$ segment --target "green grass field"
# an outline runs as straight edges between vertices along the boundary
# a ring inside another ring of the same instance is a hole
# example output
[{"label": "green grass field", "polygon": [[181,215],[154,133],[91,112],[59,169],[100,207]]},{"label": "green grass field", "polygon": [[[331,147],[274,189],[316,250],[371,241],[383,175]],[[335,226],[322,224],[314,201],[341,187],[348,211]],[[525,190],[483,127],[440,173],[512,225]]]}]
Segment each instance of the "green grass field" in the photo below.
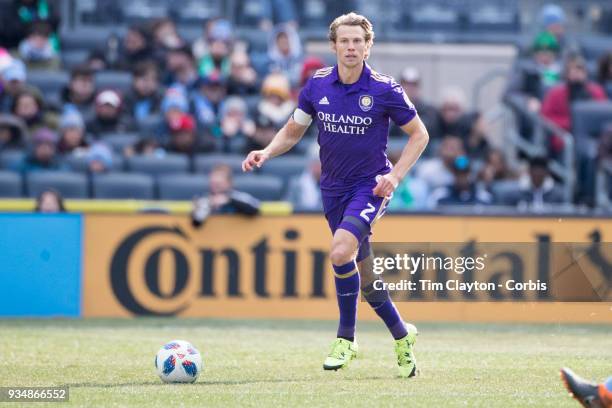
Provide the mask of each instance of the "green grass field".
[{"label": "green grass field", "polygon": [[[422,375],[414,380],[397,379],[392,340],[381,323],[359,323],[358,338],[362,355],[349,369],[337,372],[323,372],[321,365],[335,333],[335,323],[319,321],[240,321],[163,319],[95,320],[0,320],[0,386],[37,386],[68,385],[70,389],[70,405],[90,407],[262,406],[441,407],[577,407],[577,403],[568,397],[559,380],[558,369],[565,364],[587,377],[602,379],[612,374],[612,326],[444,324],[418,324],[420,334],[416,349]],[[163,343],[176,338],[191,341],[201,350],[204,362],[204,370],[197,383],[189,385],[169,385],[161,383],[153,368],[155,353]]]}]

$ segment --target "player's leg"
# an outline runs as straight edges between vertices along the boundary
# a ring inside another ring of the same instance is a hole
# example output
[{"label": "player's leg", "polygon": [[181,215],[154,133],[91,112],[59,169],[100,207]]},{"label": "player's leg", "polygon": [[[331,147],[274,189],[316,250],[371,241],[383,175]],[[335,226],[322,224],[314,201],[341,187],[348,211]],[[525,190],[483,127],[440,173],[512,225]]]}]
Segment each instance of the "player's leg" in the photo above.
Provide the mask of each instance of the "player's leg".
[{"label": "player's leg", "polygon": [[582,406],[590,408],[612,408],[612,376],[606,382],[599,384],[586,380],[575,374],[570,368],[563,368],[561,371],[561,378],[567,389],[574,398],[579,401]]},{"label": "player's leg", "polygon": [[364,188],[355,195],[347,206],[343,220],[338,228],[344,228],[353,233],[360,244],[360,248],[357,259],[360,263],[359,269],[362,280],[361,288],[365,298],[371,306],[386,324],[394,338],[400,377],[414,377],[417,373],[416,359],[414,355],[413,347],[416,342],[417,331],[415,326],[405,324],[389,295],[388,290],[376,290],[373,283],[377,278],[373,272],[373,261],[372,252],[369,243],[369,236],[374,225],[385,212],[388,199],[372,195],[372,191],[369,186]]},{"label": "player's leg", "polygon": [[355,335],[357,304],[359,292],[359,276],[354,259],[358,247],[358,243],[353,235],[343,229],[338,229],[342,219],[345,208],[342,197],[323,197],[325,214],[333,234],[330,252],[330,258],[334,271],[334,277],[339,311],[340,315],[336,339],[333,343],[330,352],[325,361],[323,366],[325,370],[336,370],[340,368],[346,368],[352,359],[356,357],[357,351],[357,344],[354,339]]}]

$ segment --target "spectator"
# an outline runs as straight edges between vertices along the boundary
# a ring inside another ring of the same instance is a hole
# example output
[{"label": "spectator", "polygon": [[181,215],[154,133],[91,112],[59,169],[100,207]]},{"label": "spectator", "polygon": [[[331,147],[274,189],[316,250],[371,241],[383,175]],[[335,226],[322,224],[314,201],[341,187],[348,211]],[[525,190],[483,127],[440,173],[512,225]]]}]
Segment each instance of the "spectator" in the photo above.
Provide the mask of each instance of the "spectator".
[{"label": "spectator", "polygon": [[[325,63],[320,58],[316,57],[307,57],[304,61],[301,69],[299,87],[301,89],[317,70],[325,67]],[[297,100],[297,94],[295,98]]]},{"label": "spectator", "polygon": [[487,154],[485,162],[478,174],[478,180],[488,187],[493,183],[497,181],[513,179],[517,178],[516,172],[509,167],[506,159],[502,151],[494,149],[496,150],[490,150]]},{"label": "spectator", "polygon": [[220,136],[219,121],[219,116],[220,108],[227,95],[227,81],[220,74],[215,72],[206,77],[202,77],[198,80],[196,89],[192,94],[192,103],[196,118],[199,126],[203,127],[210,128],[212,135],[216,136]]},{"label": "spectator", "polygon": [[575,41],[567,35],[566,24],[567,20],[564,10],[559,5],[553,4],[546,4],[541,8],[539,19],[543,31],[554,35],[559,45],[563,55],[564,55],[570,52],[578,52],[578,47]]},{"label": "spectator", "polygon": [[45,0],[14,0],[2,13],[0,17],[0,42],[7,48],[17,48],[22,40],[26,38],[31,31],[33,25],[40,22],[45,22],[49,24],[52,33],[52,37],[56,42],[56,35],[59,25],[60,20],[58,11],[55,6],[53,1]]},{"label": "spectator", "polygon": [[432,193],[431,200],[435,206],[448,205],[485,205],[490,204],[492,200],[490,194],[476,184],[472,178],[470,160],[467,156],[463,156],[456,157],[453,163],[453,169],[454,181],[451,186],[442,187]]},{"label": "spectator", "polygon": [[321,164],[318,155],[313,155],[310,159],[308,165],[300,175],[291,178],[289,182],[287,196],[286,200],[292,203],[295,210],[302,211],[322,211],[322,200],[319,185],[321,174]]},{"label": "spectator", "polygon": [[160,88],[159,75],[156,65],[152,62],[142,62],[135,66],[132,72],[133,76],[132,87],[125,99],[125,111],[130,115],[138,122],[160,113],[160,107],[163,94]]},{"label": "spectator", "polygon": [[57,148],[58,153],[65,155],[70,154],[78,150],[86,149],[88,147],[88,143],[85,132],[85,127],[83,119],[77,111],[66,111],[61,117],[59,123],[59,140]]},{"label": "spectator", "polygon": [[134,130],[133,124],[130,118],[126,115],[122,115],[122,101],[120,96],[115,90],[104,90],[97,95],[95,101],[95,117],[87,122],[86,129],[97,138],[101,137],[105,133],[113,133],[128,132]]},{"label": "spectator", "polygon": [[164,61],[166,52],[169,50],[176,49],[183,47],[186,45],[185,41],[179,35],[174,22],[170,18],[165,18],[156,21],[152,26],[153,40],[153,52],[155,57],[160,61]]},{"label": "spectator", "polygon": [[464,142],[468,139],[477,115],[466,113],[466,99],[465,94],[458,88],[448,88],[443,91],[442,100],[439,110],[439,133],[435,137],[443,137],[449,135],[459,136]]},{"label": "spectator", "polygon": [[40,213],[61,213],[66,212],[63,198],[60,192],[54,189],[47,189],[42,192],[38,196],[36,201],[35,212]]},{"label": "spectator", "polygon": [[259,214],[259,201],[247,193],[237,191],[233,190],[232,170],[230,166],[221,163],[213,168],[209,176],[209,196],[195,199],[191,216],[193,225],[197,227],[202,225],[210,214],[240,214],[252,216]]},{"label": "spectator", "polygon": [[31,30],[27,37],[19,43],[19,55],[27,64],[31,68],[58,69],[60,64],[59,55],[59,48],[55,47],[59,45],[51,39],[51,28],[48,22],[37,22],[32,25]]},{"label": "spectator", "polygon": [[72,70],[69,82],[62,92],[61,98],[64,110],[68,108],[76,108],[84,118],[90,118],[93,114],[96,90],[93,71],[89,68],[84,66],[79,66]]},{"label": "spectator", "polygon": [[607,94],[608,99],[612,99],[612,51],[610,51],[601,57],[598,63],[598,70],[597,79],[599,84],[603,87]]},{"label": "spectator", "polygon": [[194,59],[190,49],[188,46],[183,46],[177,48],[169,49],[166,54],[166,72],[165,85],[172,86],[180,85],[188,89],[192,89],[196,84],[198,77],[198,73],[196,69]]},{"label": "spectator", "polygon": [[247,53],[243,51],[234,51],[230,58],[230,69],[228,81],[228,94],[233,95],[241,95],[254,94],[258,92],[257,81],[257,74],[253,67],[251,66],[250,59]]},{"label": "spectator", "polygon": [[541,102],[547,90],[559,82],[561,74],[561,65],[559,61],[559,54],[560,50],[559,45],[555,37],[546,31],[538,35],[534,41],[532,48],[531,58],[521,62],[519,64],[513,72],[509,82],[508,94],[513,94],[521,96],[524,104],[530,112],[540,112]]},{"label": "spectator", "polygon": [[183,113],[177,119],[170,122],[170,139],[165,150],[172,153],[178,153],[190,156],[200,153],[210,152],[214,150],[215,146],[213,141],[209,139],[201,137],[196,130],[196,124],[193,116]]},{"label": "spectator", "polygon": [[1,85],[0,92],[0,112],[8,113],[11,109],[16,95],[25,90],[27,86],[26,84],[27,74],[26,68],[22,61],[18,59],[12,59],[8,66],[1,72],[0,79],[1,79],[0,84]]},{"label": "spectator", "polygon": [[33,147],[30,153],[27,154],[22,163],[19,170],[24,173],[33,171],[46,170],[58,170],[63,167],[58,159],[56,146],[57,140],[57,135],[51,130],[47,128],[41,128],[34,133],[32,139],[33,143]]},{"label": "spectator", "polygon": [[22,149],[26,147],[27,129],[22,119],[10,114],[0,114],[0,151],[8,149]]},{"label": "spectator", "polygon": [[88,150],[86,155],[88,164],[88,169],[90,173],[97,174],[109,172],[113,166],[113,155],[111,149],[105,144],[99,142],[92,145],[90,149]]},{"label": "spectator", "polygon": [[151,48],[149,34],[143,27],[133,25],[128,28],[126,33],[121,40],[115,37],[111,37],[107,42],[105,53],[105,57],[106,67],[115,69],[131,71],[138,64],[148,61],[154,57]]},{"label": "spectator", "polygon": [[564,201],[562,192],[550,175],[548,167],[548,158],[541,156],[536,156],[529,161],[529,174],[523,177],[519,181],[520,190],[516,205],[517,203],[521,209],[530,209],[534,211],[541,211],[545,209],[546,205],[563,203]]},{"label": "spectator", "polygon": [[218,150],[228,153],[237,153],[242,151],[247,138],[253,136],[256,129],[255,124],[248,116],[246,103],[240,97],[234,96],[228,98],[221,107],[220,116],[220,125],[221,135],[220,142],[221,146]]},{"label": "spectator", "polygon": [[[572,127],[571,118],[571,103],[582,100],[597,100],[601,101],[606,99],[605,91],[596,83],[589,81],[585,62],[583,58],[574,54],[567,59],[564,70],[564,82],[552,88],[546,95],[543,102],[541,114],[546,118],[565,130],[570,131]],[[556,154],[560,153],[563,148],[563,140],[554,134],[550,142],[551,153]]]},{"label": "spectator", "polygon": [[438,148],[437,157],[424,160],[416,169],[416,177],[426,182],[429,190],[431,191],[440,187],[448,186],[452,184],[454,178],[453,173],[455,158],[465,155],[465,150],[461,139],[455,136],[446,136],[441,142]]},{"label": "spectator", "polygon": [[170,123],[176,123],[184,113],[189,113],[189,102],[183,87],[175,86],[167,89],[162,100],[161,107],[163,115],[163,120],[155,134],[156,137],[161,144],[167,144],[170,131]]},{"label": "spectator", "polygon": [[40,93],[33,89],[29,88],[22,91],[14,98],[12,109],[12,113],[24,121],[31,136],[37,129],[44,127],[48,127],[53,129],[57,129],[57,119],[56,115],[50,112],[47,112]]},{"label": "spectator", "polygon": [[301,43],[297,32],[292,26],[279,26],[273,31],[268,44],[268,57],[270,61],[269,68],[269,72],[279,72],[287,76],[290,82],[292,87],[298,86],[302,67],[302,62],[303,56]]},{"label": "spectator", "polygon": [[207,47],[206,51],[199,55],[198,62],[198,71],[199,75],[205,77],[215,73],[226,78],[230,75],[230,57],[233,47],[233,29],[231,25],[227,20],[221,19],[214,21],[210,27],[207,38]]},{"label": "spectator", "polygon": [[[407,67],[402,72],[400,78],[400,83],[406,94],[415,107],[419,116],[427,128],[430,134],[440,134],[438,119],[437,109],[422,98],[421,81],[421,76],[419,71],[413,67]],[[398,127],[394,125],[394,134],[403,135],[403,133]]]}]

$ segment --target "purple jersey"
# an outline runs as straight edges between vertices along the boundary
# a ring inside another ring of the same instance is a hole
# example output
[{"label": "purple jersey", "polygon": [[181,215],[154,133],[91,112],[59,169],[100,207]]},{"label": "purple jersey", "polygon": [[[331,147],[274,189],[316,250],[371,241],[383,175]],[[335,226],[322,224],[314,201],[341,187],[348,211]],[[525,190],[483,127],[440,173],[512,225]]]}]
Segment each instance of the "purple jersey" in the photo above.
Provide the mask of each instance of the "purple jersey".
[{"label": "purple jersey", "polygon": [[376,175],[389,173],[391,166],[387,159],[386,151],[390,118],[399,126],[405,125],[416,116],[416,110],[401,87],[392,77],[375,72],[366,63],[357,82],[349,85],[343,84],[338,77],[338,65],[317,70],[299,94],[298,108],[316,120],[319,131],[318,139],[322,169],[321,188],[324,193],[335,195],[341,195],[365,181],[373,181]]}]

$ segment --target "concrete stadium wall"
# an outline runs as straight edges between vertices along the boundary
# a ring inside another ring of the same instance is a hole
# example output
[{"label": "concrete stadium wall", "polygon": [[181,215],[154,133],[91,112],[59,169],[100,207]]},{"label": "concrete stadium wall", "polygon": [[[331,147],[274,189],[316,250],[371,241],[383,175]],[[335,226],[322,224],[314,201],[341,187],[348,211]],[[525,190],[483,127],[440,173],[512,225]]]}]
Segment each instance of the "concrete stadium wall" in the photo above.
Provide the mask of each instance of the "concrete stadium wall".
[{"label": "concrete stadium wall", "polygon": [[[414,66],[421,72],[423,93],[424,97],[434,103],[438,104],[444,91],[447,87],[457,87],[465,91],[469,107],[472,102],[472,93],[477,82],[486,75],[494,71],[509,71],[517,52],[515,45],[452,44],[384,43],[375,43],[369,63],[374,69],[382,73],[390,75],[398,79],[401,72],[406,66]],[[497,76],[484,88],[477,108],[485,110],[494,106],[499,102],[506,84],[506,76]],[[309,42],[307,46],[307,53],[329,60],[333,58],[327,42]]]}]

